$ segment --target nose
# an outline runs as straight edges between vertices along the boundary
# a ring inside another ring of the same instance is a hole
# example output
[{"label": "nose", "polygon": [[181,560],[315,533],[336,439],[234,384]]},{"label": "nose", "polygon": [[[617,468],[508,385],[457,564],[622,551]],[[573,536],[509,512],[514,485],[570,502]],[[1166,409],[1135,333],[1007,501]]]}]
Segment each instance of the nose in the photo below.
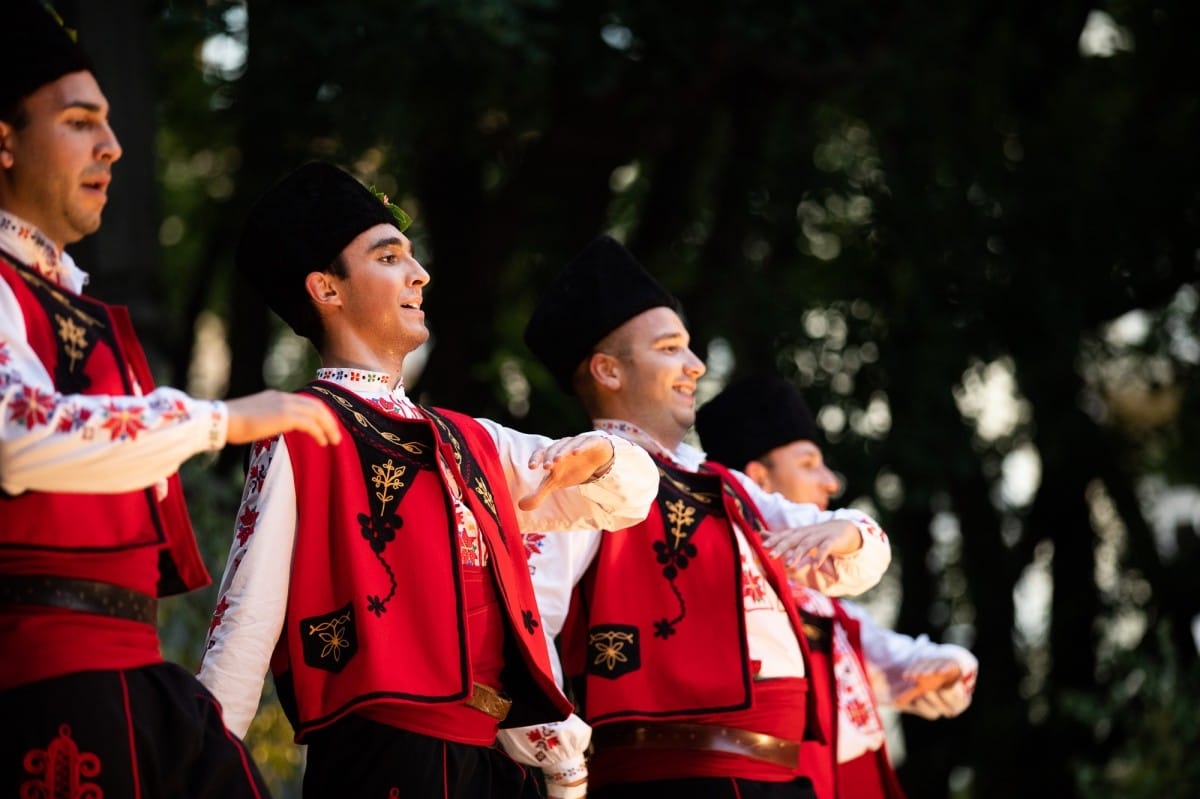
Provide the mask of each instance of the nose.
[{"label": "nose", "polygon": [[419,288],[428,285],[431,279],[430,275],[418,261],[415,257],[410,260],[415,268],[410,278],[409,283],[410,286]]},{"label": "nose", "polygon": [[694,379],[698,379],[706,372],[707,368],[703,361],[698,358],[690,348],[686,352],[687,357],[684,367],[685,374]]},{"label": "nose", "polygon": [[109,163],[113,163],[120,159],[123,153],[123,150],[115,133],[110,125],[107,122],[102,125],[101,138],[96,147],[96,154],[98,159]]},{"label": "nose", "polygon": [[826,466],[822,465],[818,477],[818,484],[824,489],[830,497],[839,493],[841,489],[841,483],[837,476]]}]

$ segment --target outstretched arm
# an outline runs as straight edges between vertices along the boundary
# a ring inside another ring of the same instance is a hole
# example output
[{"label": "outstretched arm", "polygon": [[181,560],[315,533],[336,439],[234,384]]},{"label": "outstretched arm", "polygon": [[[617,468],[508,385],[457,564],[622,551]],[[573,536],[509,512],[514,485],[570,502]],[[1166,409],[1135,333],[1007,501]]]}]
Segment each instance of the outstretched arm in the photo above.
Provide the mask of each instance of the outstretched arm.
[{"label": "outstretched arm", "polygon": [[32,490],[89,493],[120,493],[149,487],[173,474],[185,460],[198,453],[218,450],[227,443],[245,443],[293,429],[304,430],[323,443],[337,440],[339,430],[330,411],[312,398],[271,391],[228,402],[195,399],[171,387],[128,396],[61,394],[28,341],[23,314],[9,286],[0,280],[0,488],[13,495]]}]

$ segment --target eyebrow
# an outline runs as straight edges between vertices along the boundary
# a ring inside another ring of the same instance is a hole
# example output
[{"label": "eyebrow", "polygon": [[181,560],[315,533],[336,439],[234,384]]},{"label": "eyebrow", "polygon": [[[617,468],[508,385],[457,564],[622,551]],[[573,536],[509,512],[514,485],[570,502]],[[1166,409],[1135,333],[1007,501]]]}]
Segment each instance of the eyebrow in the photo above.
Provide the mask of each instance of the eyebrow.
[{"label": "eyebrow", "polygon": [[667,333],[664,333],[657,336],[653,339],[653,344],[661,343],[673,340],[680,340],[686,345],[690,340],[690,336],[684,332],[675,331]]},{"label": "eyebrow", "polygon": [[63,104],[62,110],[81,109],[94,113],[102,113],[104,110],[102,106],[94,102],[82,100],[71,100]]},{"label": "eyebrow", "polygon": [[392,246],[402,247],[405,243],[404,239],[393,236],[388,236],[377,241],[369,248],[368,252],[372,253],[379,250]]}]

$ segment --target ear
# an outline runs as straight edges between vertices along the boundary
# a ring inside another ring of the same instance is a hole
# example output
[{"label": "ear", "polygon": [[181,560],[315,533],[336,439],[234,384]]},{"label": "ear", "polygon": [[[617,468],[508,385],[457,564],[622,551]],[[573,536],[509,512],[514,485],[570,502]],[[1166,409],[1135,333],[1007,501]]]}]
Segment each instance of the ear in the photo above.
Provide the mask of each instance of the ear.
[{"label": "ear", "polygon": [[612,355],[600,352],[596,352],[591,355],[588,362],[588,369],[595,384],[610,391],[617,391],[621,387],[622,377],[619,359]]},{"label": "ear", "polygon": [[0,168],[7,169],[12,168],[14,161],[14,156],[10,148],[10,139],[14,129],[10,123],[0,121]]},{"label": "ear", "polygon": [[770,491],[769,487],[771,482],[768,468],[760,461],[752,460],[745,465],[743,472],[753,482],[765,490]]},{"label": "ear", "polygon": [[340,294],[332,275],[327,272],[314,272],[309,273],[305,279],[306,290],[311,299],[318,307],[325,306],[341,306],[341,300]]}]

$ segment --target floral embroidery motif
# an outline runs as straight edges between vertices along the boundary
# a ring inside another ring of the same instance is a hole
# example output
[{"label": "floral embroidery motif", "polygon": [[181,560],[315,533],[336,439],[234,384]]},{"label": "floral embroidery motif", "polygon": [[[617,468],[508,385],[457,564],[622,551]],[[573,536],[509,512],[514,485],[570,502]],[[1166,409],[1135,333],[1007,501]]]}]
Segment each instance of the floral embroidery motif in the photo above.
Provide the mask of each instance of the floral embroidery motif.
[{"label": "floral embroidery motif", "polygon": [[376,489],[374,496],[379,503],[378,514],[358,514],[357,518],[360,525],[360,531],[388,576],[390,585],[388,594],[382,597],[376,594],[367,595],[368,609],[378,617],[385,612],[398,587],[394,572],[383,556],[385,549],[396,537],[396,532],[404,522],[394,510],[388,510],[388,504],[397,498],[395,492],[405,487],[406,483],[402,478],[407,470],[407,465],[398,465],[389,457],[383,464],[370,464],[372,475],[370,482]]},{"label": "floral embroidery motif", "polygon": [[376,384],[390,386],[392,381],[390,374],[361,370],[323,367],[317,370],[316,379],[332,382],[346,383],[353,387],[357,385],[371,385]]},{"label": "floral embroidery motif", "polygon": [[405,465],[396,466],[390,458],[382,465],[372,465],[373,476],[371,482],[378,490],[374,496],[381,501],[381,511],[391,500],[395,499],[395,494],[388,494],[389,490],[396,490],[404,486],[404,482],[400,479],[408,469]]},{"label": "floral embroidery motif", "polygon": [[0,212],[0,234],[9,234],[3,238],[15,239],[20,242],[27,242],[33,246],[22,247],[24,253],[16,252],[17,256],[23,255],[36,273],[48,280],[60,285],[60,261],[58,248],[37,230],[28,225],[19,224],[8,214]]},{"label": "floral embroidery motif", "polygon": [[540,762],[545,761],[550,753],[559,746],[560,742],[554,727],[547,725],[542,725],[527,731],[526,736],[535,751],[534,758]]},{"label": "floral embroidery motif", "polygon": [[186,405],[181,399],[167,399],[165,400],[158,400],[151,403],[153,409],[159,413],[162,421],[167,423],[188,421],[191,417]]},{"label": "floral embroidery motif", "polygon": [[698,549],[690,540],[704,518],[711,513],[720,513],[721,507],[717,500],[719,493],[705,489],[701,481],[710,482],[712,477],[705,475],[685,476],[659,463],[660,485],[658,502],[663,524],[663,539],[652,543],[657,563],[662,566],[662,575],[667,581],[678,602],[679,612],[674,618],[665,616],[653,621],[654,637],[666,640],[676,632],[675,626],[686,617],[686,602],[675,581],[698,554]]},{"label": "floral embroidery motif", "polygon": [[620,663],[627,663],[628,659],[624,650],[626,646],[634,643],[634,633],[615,631],[605,631],[589,635],[589,642],[596,653],[593,663],[597,665],[604,665],[608,670],[612,670]]},{"label": "floral embroidery motif", "polygon": [[323,642],[324,646],[321,652],[321,658],[332,657],[335,661],[339,661],[343,651],[349,647],[349,643],[346,634],[348,624],[350,620],[350,615],[348,612],[336,618],[320,624],[314,625],[310,628],[310,634],[315,635]]},{"label": "floral embroidery motif", "polygon": [[[546,534],[536,533],[523,534],[523,540],[526,557],[528,562],[534,555],[541,553],[546,538]],[[536,568],[531,561],[528,565],[531,576],[536,573]]]},{"label": "floral embroidery motif", "polygon": [[529,610],[522,610],[521,612],[523,625],[527,633],[531,635],[537,630],[540,625],[533,611]]},{"label": "floral embroidery motif", "polygon": [[303,619],[299,621],[303,658],[306,665],[338,674],[358,652],[358,644],[353,605],[349,603],[343,607],[325,615]]},{"label": "floral embroidery motif", "polygon": [[[78,407],[65,403],[62,407],[63,412],[60,416],[55,429],[59,433],[69,433],[84,428],[92,413],[91,409]],[[86,439],[92,436],[85,434]]]},{"label": "floral embroidery motif", "polygon": [[57,325],[57,334],[65,353],[70,360],[69,371],[74,371],[77,364],[84,359],[89,347],[85,328],[76,324],[74,320],[59,314],[54,314],[54,320]]},{"label": "floral embroidery motif", "polygon": [[245,545],[251,535],[253,535],[259,514],[256,506],[247,505],[239,516],[237,522],[237,529],[235,535],[238,541],[241,545]]},{"label": "floral embroidery motif", "polygon": [[654,546],[659,564],[664,564],[663,575],[669,580],[673,580],[680,570],[686,569],[690,558],[695,558],[698,549],[687,540],[696,525],[696,508],[688,506],[681,499],[673,502],[669,501],[664,503],[667,510],[666,518],[669,525],[667,531],[668,541],[655,542]]},{"label": "floral embroidery motif", "polygon": [[614,679],[640,669],[640,654],[639,631],[636,626],[626,625],[598,625],[588,629],[588,660],[586,667],[587,673],[603,678]]},{"label": "floral embroidery motif", "polygon": [[31,386],[21,386],[20,394],[11,401],[9,421],[22,424],[29,429],[46,424],[54,408],[54,396]]},{"label": "floral embroidery motif", "polygon": [[476,477],[474,487],[475,492],[489,509],[494,518],[497,514],[493,497],[487,484],[481,477]]},{"label": "floral embroidery motif", "polygon": [[224,613],[228,610],[229,604],[228,600],[226,596],[221,596],[217,605],[214,610],[213,617],[210,623],[207,636],[208,643],[205,649],[210,649],[215,642],[213,634],[217,627],[222,624]]},{"label": "floral embroidery motif", "polygon": [[71,736],[70,725],[64,724],[59,727],[57,736],[44,750],[34,749],[25,754],[23,761],[24,771],[35,778],[23,782],[18,793],[22,797],[61,797],[65,799],[103,799],[103,791],[99,785],[87,780],[97,777],[101,770],[100,760],[95,754],[81,752]]},{"label": "floral embroidery motif", "polygon": [[135,440],[138,433],[148,429],[145,419],[145,411],[142,407],[135,405],[121,407],[112,402],[105,410],[105,420],[101,426],[104,429],[109,431],[111,440]]},{"label": "floral embroidery motif", "polygon": [[741,557],[743,592],[743,597],[746,601],[747,607],[763,603],[767,598],[767,590],[764,578],[757,570],[750,568],[750,564],[746,554],[742,552]]}]

